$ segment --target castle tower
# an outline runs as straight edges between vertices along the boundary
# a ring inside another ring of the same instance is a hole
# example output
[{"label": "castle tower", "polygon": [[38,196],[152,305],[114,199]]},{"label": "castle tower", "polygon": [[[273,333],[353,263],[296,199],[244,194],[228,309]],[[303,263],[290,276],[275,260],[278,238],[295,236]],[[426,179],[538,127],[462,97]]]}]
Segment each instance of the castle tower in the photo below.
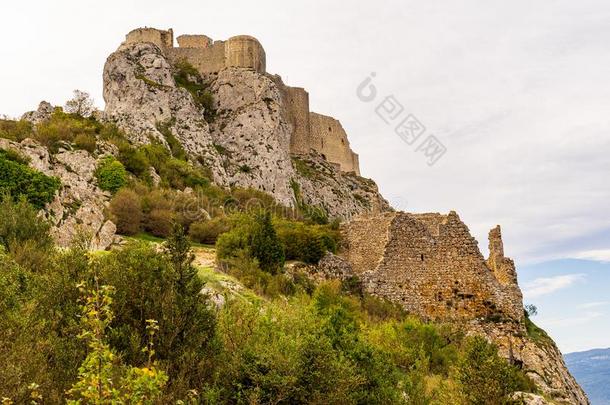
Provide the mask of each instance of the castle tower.
[{"label": "castle tower", "polygon": [[225,63],[227,67],[234,67],[251,68],[261,73],[266,72],[266,57],[264,49],[258,40],[253,37],[245,35],[240,35],[228,39],[225,44]]},{"label": "castle tower", "polygon": [[486,262],[489,268],[491,269],[498,280],[503,285],[517,285],[517,276],[514,262],[510,259],[505,257],[504,254],[503,244],[500,225],[499,225],[489,231],[489,257]]}]

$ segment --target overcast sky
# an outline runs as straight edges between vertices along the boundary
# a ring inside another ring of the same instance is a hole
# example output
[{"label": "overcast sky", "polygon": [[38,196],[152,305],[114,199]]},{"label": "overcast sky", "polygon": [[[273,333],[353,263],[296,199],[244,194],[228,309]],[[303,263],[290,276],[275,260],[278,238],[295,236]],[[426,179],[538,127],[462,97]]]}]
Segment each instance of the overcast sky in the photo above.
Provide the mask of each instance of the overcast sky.
[{"label": "overcast sky", "polygon": [[[90,92],[102,108],[102,70],[105,59],[120,43],[128,31],[139,26],[172,27],[176,34],[204,33],[218,40],[241,34],[255,35],[266,49],[268,72],[280,74],[287,84],[308,89],[312,110],[339,118],[349,134],[353,149],[359,154],[363,176],[375,178],[383,194],[399,209],[416,212],[456,210],[478,238],[482,252],[487,252],[486,231],[496,224],[502,224],[506,253],[516,260],[522,284],[530,283],[525,298],[544,302],[541,296],[579,296],[593,279],[610,298],[610,268],[599,264],[610,261],[610,82],[607,78],[610,65],[610,3],[602,0],[508,1],[353,1],[349,2],[309,1],[112,1],[95,2],[75,1],[33,2],[24,0],[3,2],[0,32],[3,42],[0,69],[0,113],[15,116],[34,108],[42,98],[61,105],[76,87]],[[374,110],[386,96],[391,96],[405,108],[402,117],[412,113],[427,129],[415,145],[406,144]],[[585,344],[573,327],[561,332],[541,307],[540,323],[559,334],[557,338],[563,350],[575,350],[600,345],[610,346],[610,323],[600,299],[595,307],[607,336]],[[435,135],[448,151],[432,168],[416,146],[429,135]],[[363,103],[356,95],[357,86],[374,71],[377,100]],[[597,279],[587,273],[596,262],[605,269]],[[569,263],[572,270],[555,269],[549,263]],[[583,310],[573,315],[585,319],[589,312]],[[573,303],[588,308],[589,301]]]}]

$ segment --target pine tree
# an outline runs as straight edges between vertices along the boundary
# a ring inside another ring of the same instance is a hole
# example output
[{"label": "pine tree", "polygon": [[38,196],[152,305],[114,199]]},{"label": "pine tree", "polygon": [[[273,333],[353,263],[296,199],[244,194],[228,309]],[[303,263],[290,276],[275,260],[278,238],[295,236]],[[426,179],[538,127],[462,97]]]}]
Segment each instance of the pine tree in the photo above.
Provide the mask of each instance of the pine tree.
[{"label": "pine tree", "polygon": [[279,273],[282,268],[285,261],[285,255],[283,247],[276,233],[271,220],[271,213],[268,211],[262,211],[256,215],[256,221],[251,237],[250,244],[252,257],[257,259],[262,270],[275,274]]}]

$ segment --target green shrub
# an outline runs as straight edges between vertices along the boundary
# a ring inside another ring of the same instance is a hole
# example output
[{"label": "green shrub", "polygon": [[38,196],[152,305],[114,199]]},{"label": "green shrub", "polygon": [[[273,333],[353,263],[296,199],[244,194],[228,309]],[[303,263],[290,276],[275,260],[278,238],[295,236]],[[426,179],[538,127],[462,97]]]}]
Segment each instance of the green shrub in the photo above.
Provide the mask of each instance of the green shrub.
[{"label": "green shrub", "polygon": [[78,134],[74,139],[74,144],[77,149],[85,150],[92,154],[95,152],[97,141],[95,136],[91,134]]},{"label": "green shrub", "polygon": [[101,160],[98,164],[95,174],[98,182],[98,186],[103,190],[109,191],[113,193],[117,192],[121,188],[125,186],[127,182],[127,172],[124,166],[112,156],[108,156]]},{"label": "green shrub", "polygon": [[32,126],[29,121],[21,120],[17,121],[0,119],[0,138],[3,138],[19,142],[29,137],[32,137]]},{"label": "green shrub", "polygon": [[189,231],[189,235],[192,240],[204,244],[215,244],[219,236],[229,230],[229,225],[226,218],[222,217],[218,217],[209,220],[196,222],[190,225]]},{"label": "green shrub", "polygon": [[116,225],[118,233],[125,235],[133,235],[139,233],[141,229],[142,217],[142,210],[140,196],[133,191],[128,189],[120,189],[111,200],[109,208],[112,215],[112,218]]},{"label": "green shrub", "polygon": [[516,391],[526,391],[531,390],[531,385],[523,375],[519,373],[517,369],[498,356],[497,347],[489,343],[482,336],[467,338],[463,353],[456,368],[456,378],[460,385],[461,390],[468,403],[483,404],[506,404],[511,402],[509,396]]},{"label": "green shrub", "polygon": [[53,247],[53,240],[50,234],[50,224],[38,216],[38,211],[23,198],[15,202],[9,195],[5,194],[0,196],[0,247],[3,247],[7,252],[11,253],[15,260],[22,265],[29,268],[35,268],[44,263]]},{"label": "green shrub", "polygon": [[32,137],[48,148],[51,153],[56,153],[60,147],[73,143],[78,135],[94,137],[99,132],[102,125],[93,118],[86,118],[73,114],[67,114],[58,109],[51,116],[49,120],[37,124]]},{"label": "green shrub", "polygon": [[148,357],[140,349],[147,340],[146,319],[157,319],[159,328],[155,343],[155,349],[160,368],[167,372],[170,378],[168,387],[170,398],[161,402],[173,403],[180,398],[186,398],[188,390],[201,388],[204,381],[209,380],[213,369],[212,358],[215,329],[215,316],[210,310],[206,296],[200,293],[203,286],[192,263],[193,257],[189,250],[189,243],[182,234],[171,234],[165,250],[160,253],[155,247],[142,243],[132,244],[101,258],[98,263],[103,283],[116,287],[114,298],[115,317],[111,325],[110,345],[120,352],[125,362],[134,365],[145,365]]},{"label": "green shrub", "polygon": [[140,179],[148,181],[150,176],[149,172],[151,165],[145,152],[145,151],[139,148],[137,149],[133,147],[127,142],[121,142],[119,145],[119,153],[118,160],[124,165],[125,169]]},{"label": "green shrub", "polygon": [[339,233],[330,229],[330,227],[324,226],[307,225],[303,223],[294,221],[280,220],[277,225],[278,235],[285,249],[287,260],[297,260],[316,265],[319,261],[328,251],[335,252]]},{"label": "green shrub", "polygon": [[40,209],[53,200],[56,192],[60,186],[60,182],[57,178],[47,176],[29,167],[23,163],[23,159],[18,157],[12,152],[7,152],[0,149],[0,193],[8,193],[15,197],[23,196],[35,207]]}]

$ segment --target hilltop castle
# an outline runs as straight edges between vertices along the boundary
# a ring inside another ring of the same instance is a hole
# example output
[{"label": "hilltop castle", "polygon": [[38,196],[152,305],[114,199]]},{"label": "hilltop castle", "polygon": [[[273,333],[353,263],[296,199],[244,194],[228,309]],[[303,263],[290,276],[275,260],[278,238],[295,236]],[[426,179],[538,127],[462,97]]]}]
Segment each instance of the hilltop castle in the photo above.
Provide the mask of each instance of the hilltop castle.
[{"label": "hilltop castle", "polygon": [[[172,29],[160,30],[153,28],[137,28],[126,35],[126,44],[146,42],[154,44],[159,47],[168,59],[174,63],[185,60],[197,69],[202,76],[214,74],[226,68],[236,67],[250,69],[262,74],[266,74],[266,54],[260,42],[254,37],[243,35],[232,37],[225,41],[215,41],[205,35],[181,35],[176,38],[179,47],[174,47],[174,35]],[[352,172],[360,176],[358,155],[351,150],[346,132],[339,121],[331,117],[311,112],[309,106],[309,95],[305,89],[287,86],[282,83],[278,76],[272,76],[278,84],[285,100],[283,112],[293,127],[290,142],[290,152],[294,155],[301,155],[314,151],[320,154],[329,162],[335,164],[342,172]]]}]

